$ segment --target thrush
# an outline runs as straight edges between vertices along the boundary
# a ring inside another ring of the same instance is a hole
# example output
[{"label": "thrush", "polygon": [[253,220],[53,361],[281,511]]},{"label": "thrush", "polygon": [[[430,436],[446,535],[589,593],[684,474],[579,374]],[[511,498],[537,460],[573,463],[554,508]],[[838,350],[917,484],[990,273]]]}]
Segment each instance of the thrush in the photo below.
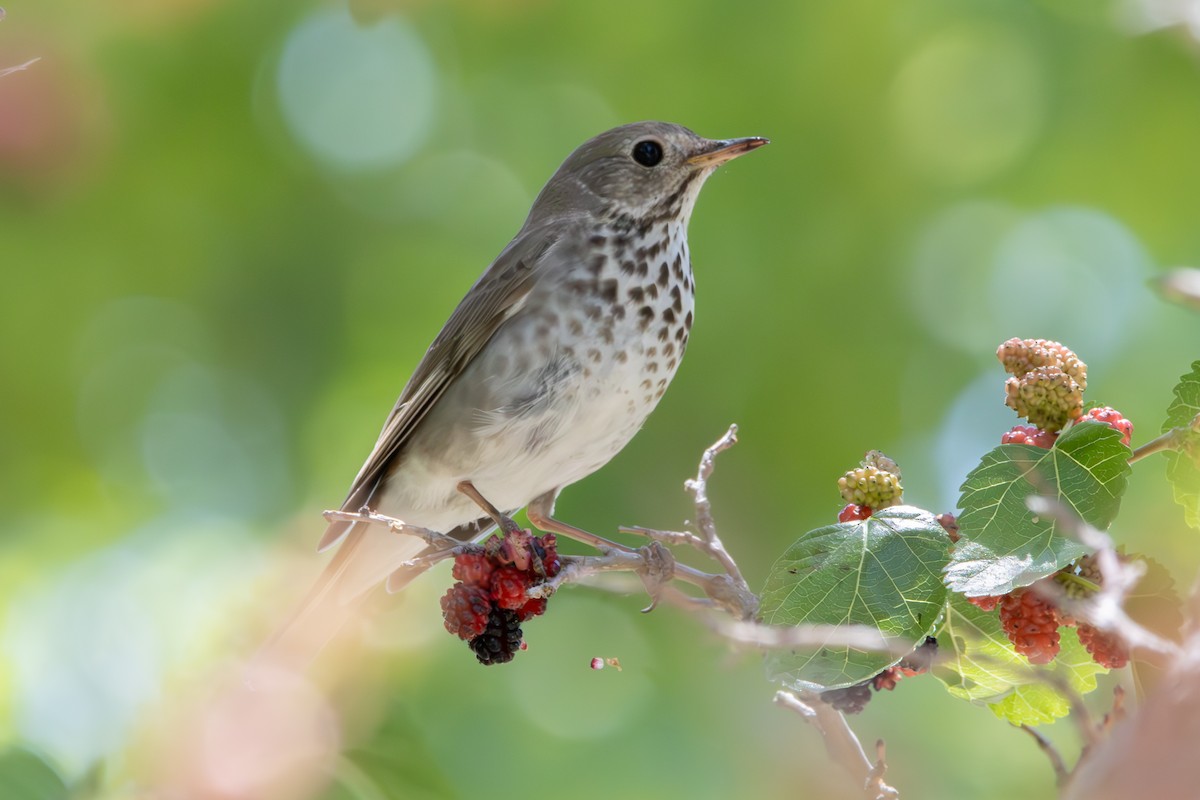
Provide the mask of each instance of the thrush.
[{"label": "thrush", "polygon": [[[532,525],[548,532],[575,531],[552,518],[555,499],[562,489],[601,468],[630,441],[662,397],[680,364],[694,319],[694,283],[687,240],[688,223],[701,186],[719,165],[768,143],[760,137],[710,141],[675,123],[643,122],[616,127],[585,142],[566,159],[538,195],[523,226],[457,306],[408,381],[341,507],[345,510],[369,509],[415,525],[469,540],[493,526],[480,504],[510,515],[524,506]],[[334,522],[323,536],[318,549],[340,547],[295,617],[276,638],[276,648],[306,661],[331,637],[356,599],[386,579],[394,590],[411,576],[402,566],[423,551],[423,541],[362,523]]]}]

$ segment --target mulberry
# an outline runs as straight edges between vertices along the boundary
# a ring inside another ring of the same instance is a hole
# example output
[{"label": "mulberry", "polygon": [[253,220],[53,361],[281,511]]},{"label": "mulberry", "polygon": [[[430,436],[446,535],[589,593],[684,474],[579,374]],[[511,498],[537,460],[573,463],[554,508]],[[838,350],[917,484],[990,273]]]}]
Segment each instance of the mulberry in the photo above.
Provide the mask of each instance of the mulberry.
[{"label": "mulberry", "polygon": [[1019,588],[1001,598],[999,605],[999,613],[1003,629],[1018,653],[1026,657],[1031,664],[1046,664],[1052,661],[1060,650],[1059,617],[1056,607],[1031,588]]}]

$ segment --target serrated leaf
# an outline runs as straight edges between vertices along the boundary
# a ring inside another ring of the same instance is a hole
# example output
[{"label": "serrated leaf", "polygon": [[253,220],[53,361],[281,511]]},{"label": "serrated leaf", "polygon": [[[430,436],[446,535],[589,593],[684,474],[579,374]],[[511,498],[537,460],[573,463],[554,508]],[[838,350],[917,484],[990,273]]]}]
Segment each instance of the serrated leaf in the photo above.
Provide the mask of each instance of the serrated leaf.
[{"label": "serrated leaf", "polygon": [[1061,628],[1061,651],[1051,664],[1036,668],[1017,653],[1003,631],[996,611],[986,612],[971,604],[962,595],[951,595],[945,620],[938,635],[939,657],[932,671],[951,695],[974,702],[987,704],[997,715],[1015,724],[1044,724],[1065,715],[1070,710],[1067,702],[1045,679],[1045,675],[1056,675],[1066,680],[1073,690],[1082,695],[1093,691],[1097,685],[1096,675],[1107,671],[1092,660],[1072,629]]},{"label": "serrated leaf", "polygon": [[1015,444],[1001,445],[987,453],[961,486],[959,525],[962,540],[955,549],[946,572],[946,581],[951,590],[971,596],[1001,595],[1053,573],[1087,551],[1082,545],[1057,533],[1055,522],[1033,515],[1024,503],[1031,494],[1058,498],[1089,524],[1104,530],[1116,516],[1128,480],[1130,449],[1121,443],[1121,434],[1104,424],[1090,421],[1075,425],[1062,434],[1051,449]]},{"label": "serrated leaf", "polygon": [[[1173,486],[1175,500],[1183,507],[1187,525],[1200,529],[1200,434],[1189,434],[1181,450],[1167,452],[1167,475]],[[1174,391],[1175,398],[1168,410],[1163,429],[1164,433],[1175,427],[1188,426],[1200,411],[1200,360],[1192,363],[1191,372],[1182,376]]]},{"label": "serrated leaf", "polygon": [[[772,625],[825,624],[859,624],[873,626],[888,636],[916,647],[934,628],[944,607],[946,592],[940,576],[948,558],[948,537],[931,513],[908,505],[882,510],[866,520],[831,525],[805,533],[775,562],[762,593],[762,621]],[[868,679],[899,660],[897,655],[831,646],[814,651],[778,651],[767,656],[768,676],[794,688],[832,688],[855,684]]]}]

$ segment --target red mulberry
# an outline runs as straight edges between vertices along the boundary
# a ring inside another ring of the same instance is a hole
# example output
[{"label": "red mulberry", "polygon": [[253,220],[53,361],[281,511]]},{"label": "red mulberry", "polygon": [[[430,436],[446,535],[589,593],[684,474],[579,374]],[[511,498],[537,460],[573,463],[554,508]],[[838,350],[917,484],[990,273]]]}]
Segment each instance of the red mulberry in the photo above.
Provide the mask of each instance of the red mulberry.
[{"label": "red mulberry", "polygon": [[491,609],[491,602],[487,591],[481,588],[460,583],[455,583],[440,600],[446,629],[451,633],[465,640],[473,639],[485,631]]},{"label": "red mulberry", "polygon": [[1001,622],[1004,630],[1017,652],[1027,658],[1031,664],[1046,664],[1052,661],[1060,650],[1059,617],[1056,607],[1030,588],[1019,588],[1002,598],[999,604]]}]

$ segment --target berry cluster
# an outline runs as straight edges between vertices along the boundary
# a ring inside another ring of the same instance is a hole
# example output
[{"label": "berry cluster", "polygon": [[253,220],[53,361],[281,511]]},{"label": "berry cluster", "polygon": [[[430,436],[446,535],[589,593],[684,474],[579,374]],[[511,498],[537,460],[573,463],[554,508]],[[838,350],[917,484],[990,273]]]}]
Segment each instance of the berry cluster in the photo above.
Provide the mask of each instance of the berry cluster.
[{"label": "berry cluster", "polygon": [[969,602],[986,612],[990,612],[994,610],[999,603],[1003,596],[977,596],[966,598]]},{"label": "berry cluster", "polygon": [[1077,634],[1080,641],[1097,664],[1109,669],[1118,669],[1127,665],[1129,660],[1129,651],[1121,641],[1111,634],[1100,630],[1088,624],[1080,624],[1076,629]]},{"label": "berry cluster", "polygon": [[1006,371],[1015,376],[1019,376],[1039,368],[1052,366],[1059,368],[1079,384],[1081,391],[1086,388],[1087,365],[1078,358],[1075,353],[1061,343],[1043,339],[1020,339],[1015,337],[999,345],[997,356]]},{"label": "berry cluster", "polygon": [[1122,444],[1130,446],[1134,425],[1119,412],[1110,407],[1094,407],[1086,411],[1076,420],[1076,424],[1091,420],[1097,421],[1108,425],[1122,434]]},{"label": "berry cluster", "polygon": [[[1000,621],[1015,650],[1033,664],[1051,663],[1060,650],[1060,626],[1075,627],[1080,641],[1097,664],[1110,669],[1121,668],[1129,662],[1128,649],[1119,639],[1086,623],[1078,622],[1058,608],[1050,598],[1050,592],[1031,587],[1018,588],[1003,596],[967,597],[968,601],[985,611],[999,610]],[[1101,584],[1101,577],[1094,556],[1083,557],[1046,580],[1055,582],[1065,596],[1072,599],[1082,599],[1098,590]]]},{"label": "berry cluster", "polygon": [[997,350],[997,356],[1006,370],[1013,375],[1005,383],[1006,404],[1039,429],[1055,433],[1081,415],[1083,410],[1082,393],[1086,387],[1086,365],[1070,350],[1058,342],[1040,339],[1021,339],[1013,338],[1003,343]]},{"label": "berry cluster", "polygon": [[1036,590],[1024,586],[1000,598],[998,606],[1000,619],[1004,631],[1012,643],[1017,653],[1024,656],[1032,664],[1049,664],[1060,651],[1059,627],[1061,623],[1056,606]]},{"label": "berry cluster", "polygon": [[468,642],[480,663],[487,665],[510,661],[523,645],[520,623],[545,613],[546,598],[529,598],[528,589],[558,574],[561,564],[553,534],[536,537],[525,531],[516,531],[499,537],[491,537],[484,546],[467,545],[456,555],[452,574],[456,581],[441,599],[445,627],[451,633]]},{"label": "berry cluster", "polygon": [[838,521],[843,522],[865,519],[878,510],[900,504],[903,491],[899,469],[895,462],[879,451],[868,451],[860,467],[847,472],[838,481],[839,490],[847,505],[839,512]]},{"label": "berry cluster", "polygon": [[895,665],[884,670],[872,678],[858,684],[842,688],[827,690],[821,693],[820,699],[845,714],[859,714],[871,699],[872,691],[893,690],[901,678],[914,676],[928,671],[937,652],[938,647],[936,637],[927,637],[923,644]]},{"label": "berry cluster", "polygon": [[1001,444],[1025,444],[1050,449],[1058,437],[1057,433],[1040,429],[1034,426],[1025,426],[1019,425],[1002,435]]}]

